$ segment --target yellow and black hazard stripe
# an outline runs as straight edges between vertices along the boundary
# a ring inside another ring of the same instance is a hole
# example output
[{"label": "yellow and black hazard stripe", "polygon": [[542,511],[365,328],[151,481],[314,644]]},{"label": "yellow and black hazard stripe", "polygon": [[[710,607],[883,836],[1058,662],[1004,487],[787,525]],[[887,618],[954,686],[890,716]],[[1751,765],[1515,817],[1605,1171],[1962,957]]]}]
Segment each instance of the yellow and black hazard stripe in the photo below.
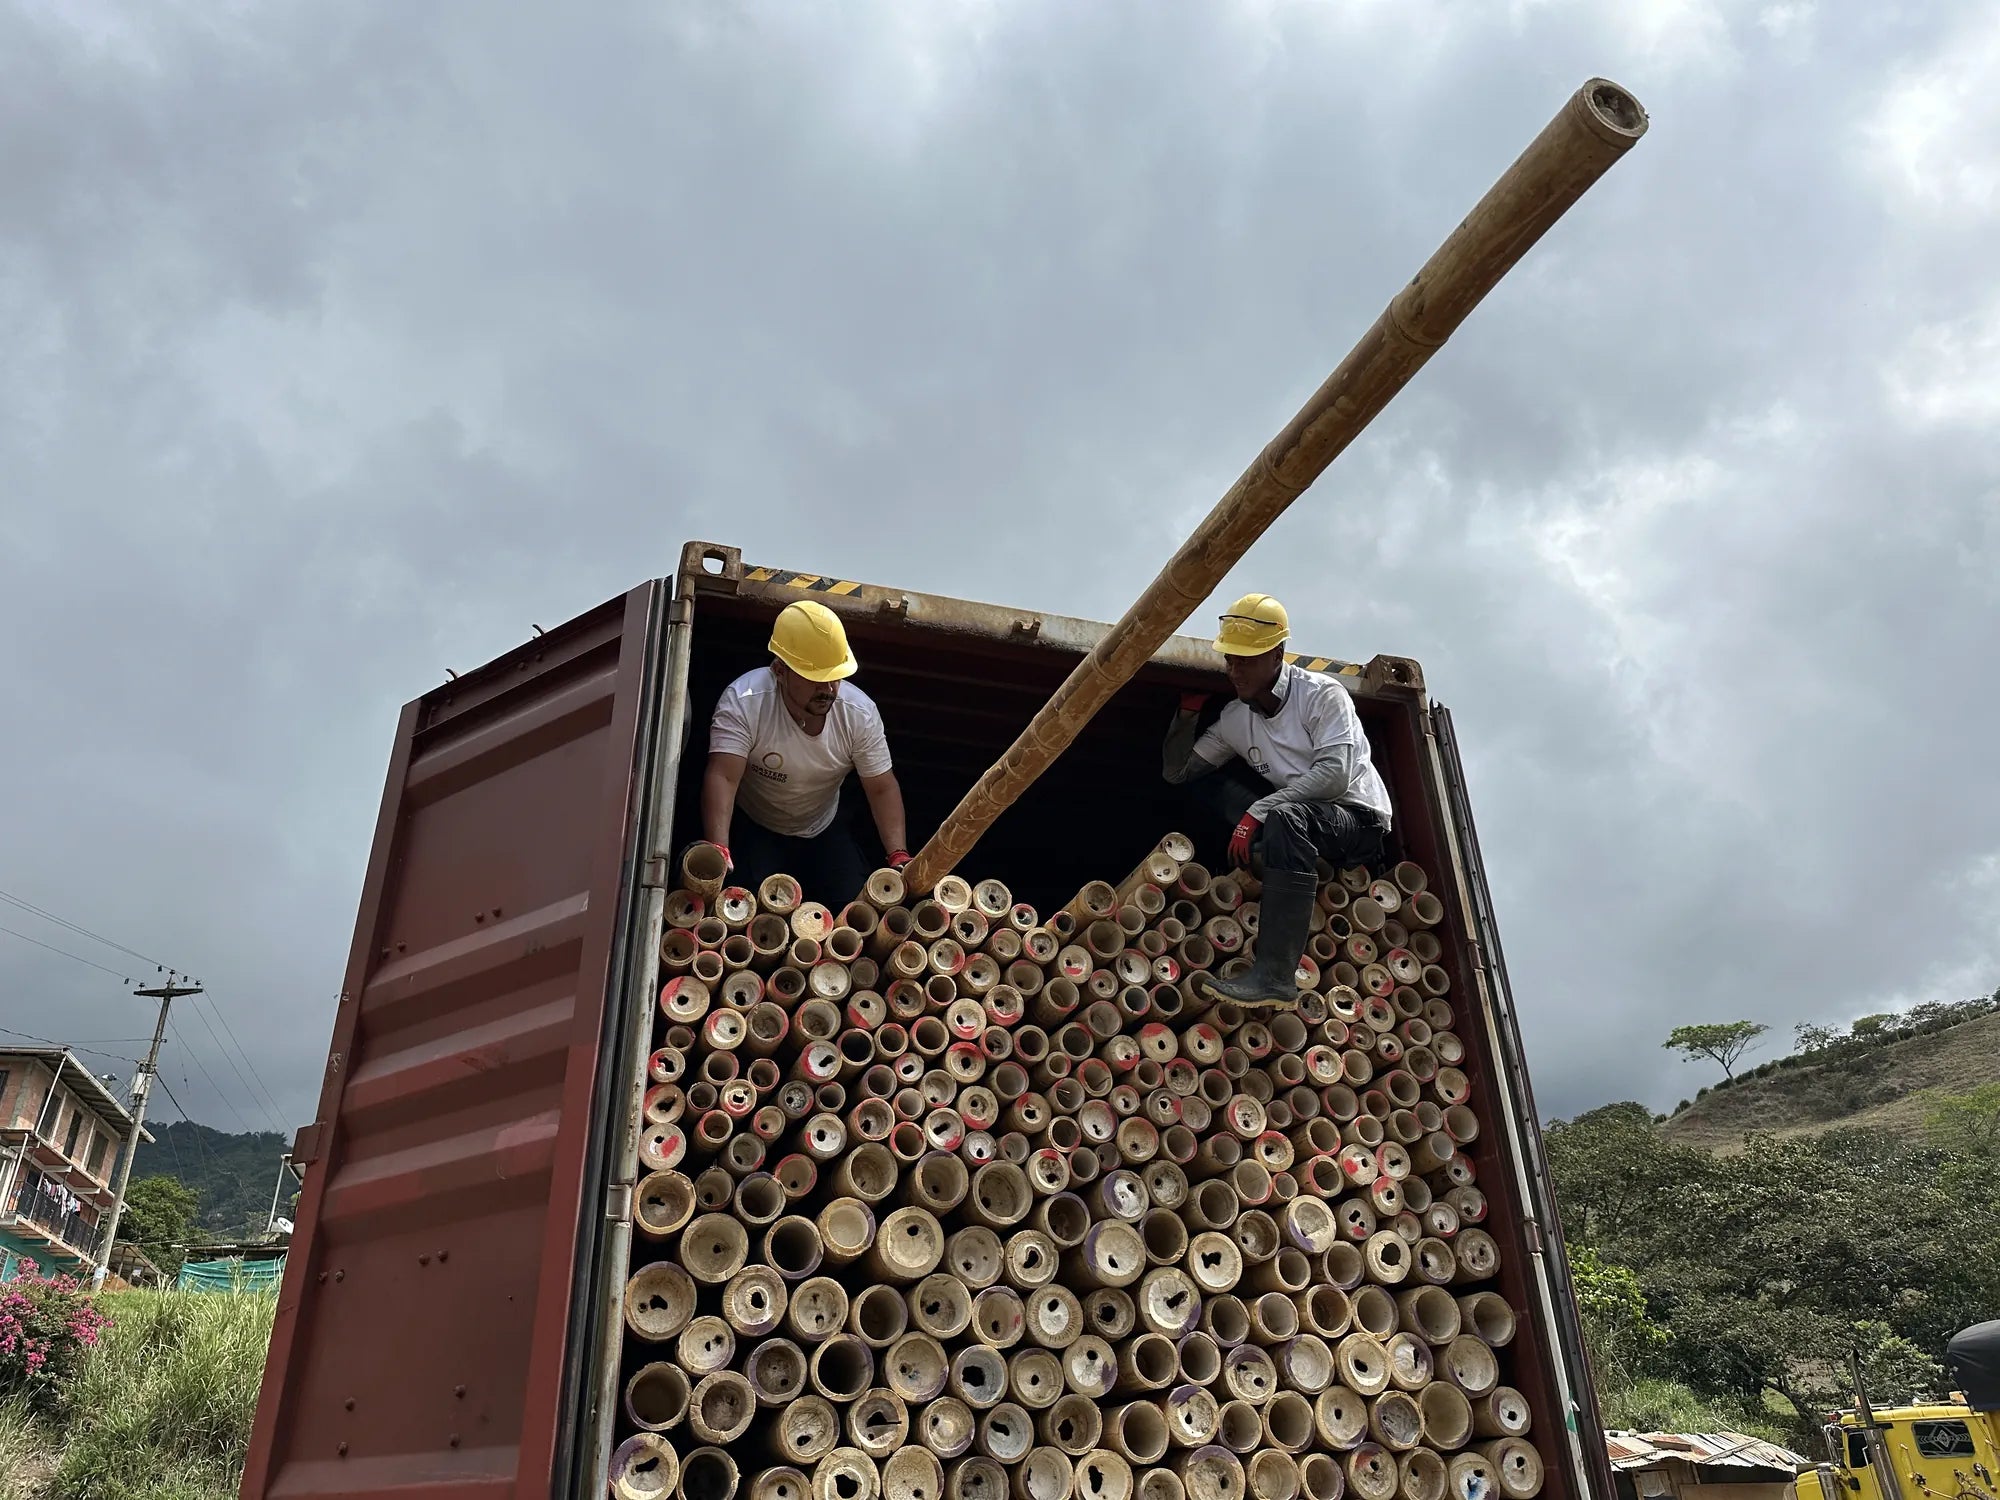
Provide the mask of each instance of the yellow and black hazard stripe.
[{"label": "yellow and black hazard stripe", "polygon": [[1286,656],[1286,661],[1303,669],[1316,672],[1325,672],[1332,670],[1336,675],[1357,676],[1362,674],[1362,665],[1354,663],[1343,663],[1331,658],[1320,657],[1304,658],[1289,652]]},{"label": "yellow and black hazard stripe", "polygon": [[744,575],[745,582],[770,583],[803,591],[845,596],[858,592],[864,586],[857,582],[764,567],[747,569]]},{"label": "yellow and black hazard stripe", "polygon": [[[864,586],[858,582],[767,567],[751,567],[744,572],[744,581],[754,583],[768,583],[805,592],[828,594],[843,597],[858,593]],[[1345,676],[1360,676],[1363,669],[1360,664],[1340,662],[1336,659],[1319,656],[1307,658],[1294,653],[1287,653],[1286,660],[1309,671],[1334,673]]]}]

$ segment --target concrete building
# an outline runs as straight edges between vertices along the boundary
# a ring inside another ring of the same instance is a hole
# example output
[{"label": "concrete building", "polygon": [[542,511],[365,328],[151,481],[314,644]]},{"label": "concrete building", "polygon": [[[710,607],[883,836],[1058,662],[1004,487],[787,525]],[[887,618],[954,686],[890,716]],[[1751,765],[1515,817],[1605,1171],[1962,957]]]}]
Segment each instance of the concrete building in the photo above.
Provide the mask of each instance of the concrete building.
[{"label": "concrete building", "polygon": [[67,1050],[56,1048],[0,1049],[0,1281],[12,1276],[15,1261],[30,1257],[46,1272],[87,1273],[94,1263],[102,1219],[112,1202],[112,1183],[119,1156],[133,1137],[133,1118],[107,1087]]}]

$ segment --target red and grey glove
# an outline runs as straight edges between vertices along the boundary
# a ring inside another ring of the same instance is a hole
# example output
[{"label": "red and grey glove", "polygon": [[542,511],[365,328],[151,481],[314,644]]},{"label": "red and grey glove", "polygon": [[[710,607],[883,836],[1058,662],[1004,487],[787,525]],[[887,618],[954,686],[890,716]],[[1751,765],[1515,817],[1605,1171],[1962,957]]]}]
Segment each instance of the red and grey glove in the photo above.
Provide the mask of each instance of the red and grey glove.
[{"label": "red and grey glove", "polygon": [[890,869],[899,871],[911,861],[912,857],[908,850],[897,849],[889,852],[887,859],[887,864]]},{"label": "red and grey glove", "polygon": [[1210,694],[1200,692],[1188,691],[1180,695],[1179,705],[1182,712],[1191,712],[1198,713],[1205,707],[1209,700]]},{"label": "red and grey glove", "polygon": [[1251,862],[1252,843],[1262,824],[1262,820],[1252,814],[1246,813],[1236,826],[1228,844],[1228,857],[1232,865],[1238,868],[1247,868]]}]

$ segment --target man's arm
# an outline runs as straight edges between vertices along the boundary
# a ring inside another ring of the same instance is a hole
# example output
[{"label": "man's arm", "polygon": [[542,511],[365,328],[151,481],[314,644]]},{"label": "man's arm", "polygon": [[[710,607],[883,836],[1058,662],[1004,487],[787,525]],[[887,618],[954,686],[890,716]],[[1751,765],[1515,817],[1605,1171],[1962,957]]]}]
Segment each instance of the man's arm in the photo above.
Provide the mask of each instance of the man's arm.
[{"label": "man's arm", "polygon": [[707,762],[702,783],[701,804],[703,835],[707,841],[723,847],[727,846],[737,791],[747,763],[745,756],[712,751]]},{"label": "man's arm", "polygon": [[886,854],[890,856],[909,852],[904,803],[898,780],[892,770],[875,776],[861,776],[860,781]]},{"label": "man's arm", "polygon": [[1204,750],[1223,749],[1213,727],[1208,733],[1197,736],[1200,711],[1208,695],[1196,693],[1182,694],[1180,707],[1170,725],[1163,747],[1163,776],[1168,783],[1179,785],[1217,770],[1226,761],[1210,759]]},{"label": "man's arm", "polygon": [[1317,758],[1309,768],[1286,787],[1272,792],[1252,803],[1248,814],[1261,822],[1267,818],[1271,808],[1287,803],[1310,802],[1331,803],[1341,801],[1351,784],[1356,758],[1353,744],[1343,744],[1319,749]]}]

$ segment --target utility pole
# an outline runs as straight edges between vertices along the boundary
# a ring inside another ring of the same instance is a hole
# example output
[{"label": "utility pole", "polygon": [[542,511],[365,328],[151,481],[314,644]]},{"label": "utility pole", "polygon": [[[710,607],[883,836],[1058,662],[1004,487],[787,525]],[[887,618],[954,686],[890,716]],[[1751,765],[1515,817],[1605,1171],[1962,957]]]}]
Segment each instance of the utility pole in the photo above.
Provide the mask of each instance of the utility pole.
[{"label": "utility pole", "polygon": [[289,1152],[281,1156],[278,1176],[275,1184],[271,1207],[267,1217],[266,1234],[274,1232],[277,1219],[277,1212],[282,1193],[286,1175],[291,1168],[291,1160]]},{"label": "utility pole", "polygon": [[127,1149],[121,1155],[114,1190],[114,1200],[106,1223],[92,1280],[93,1289],[101,1289],[107,1275],[123,1210],[133,1162],[142,1136],[147,1103],[167,1025],[170,1007],[175,999],[204,993],[200,986],[176,984],[179,976],[169,971],[166,984],[157,987],[132,991],[137,996],[159,999],[161,1003],[155,1030],[147,1056],[134,1078],[132,1092],[133,1133]]}]

